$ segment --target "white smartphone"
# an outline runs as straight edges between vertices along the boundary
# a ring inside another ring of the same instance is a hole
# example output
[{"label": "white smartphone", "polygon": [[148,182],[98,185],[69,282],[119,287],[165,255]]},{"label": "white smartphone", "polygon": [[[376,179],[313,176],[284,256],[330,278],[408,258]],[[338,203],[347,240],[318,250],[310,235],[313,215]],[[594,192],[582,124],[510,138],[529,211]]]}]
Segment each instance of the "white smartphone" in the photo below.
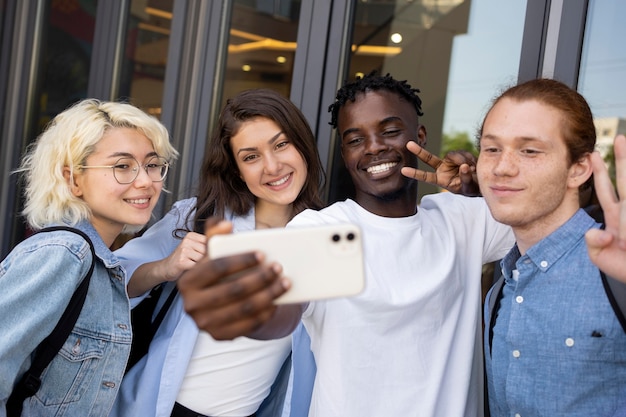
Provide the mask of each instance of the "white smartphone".
[{"label": "white smartphone", "polygon": [[292,287],[284,294],[274,301],[278,304],[297,303],[315,300],[356,295],[363,290],[365,281],[361,229],[355,224],[335,224],[311,227],[266,229],[223,235],[215,235],[209,240],[208,251],[210,258],[217,258],[250,251],[262,251],[269,262],[275,261],[283,266],[283,275],[291,279]]}]

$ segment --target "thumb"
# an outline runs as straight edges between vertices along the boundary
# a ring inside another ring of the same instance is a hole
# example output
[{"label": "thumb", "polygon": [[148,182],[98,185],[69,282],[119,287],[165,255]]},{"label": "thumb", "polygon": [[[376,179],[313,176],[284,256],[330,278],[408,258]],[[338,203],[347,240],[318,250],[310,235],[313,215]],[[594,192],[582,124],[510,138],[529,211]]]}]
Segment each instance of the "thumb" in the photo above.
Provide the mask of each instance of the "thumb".
[{"label": "thumb", "polygon": [[597,229],[591,229],[586,232],[585,237],[586,242],[588,249],[589,255],[592,260],[596,259],[602,249],[609,245],[613,239],[611,234],[605,230]]},{"label": "thumb", "polygon": [[204,232],[205,236],[207,237],[207,241],[213,236],[220,234],[228,234],[233,232],[233,226],[232,222],[221,219],[217,217],[210,217],[205,221]]}]

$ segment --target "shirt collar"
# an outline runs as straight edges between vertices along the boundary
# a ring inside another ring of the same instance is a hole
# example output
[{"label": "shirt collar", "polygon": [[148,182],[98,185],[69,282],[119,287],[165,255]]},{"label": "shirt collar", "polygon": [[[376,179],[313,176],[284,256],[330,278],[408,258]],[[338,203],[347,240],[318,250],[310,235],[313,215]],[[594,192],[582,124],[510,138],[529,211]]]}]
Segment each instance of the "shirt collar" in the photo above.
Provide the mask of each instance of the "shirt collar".
[{"label": "shirt collar", "polygon": [[[552,233],[531,247],[526,253],[525,258],[529,259],[541,270],[545,272],[561,257],[565,254],[583,238],[587,230],[600,226],[583,209],[579,209],[569,220]],[[506,278],[511,277],[511,271],[516,268],[516,263],[522,257],[516,244],[512,249],[505,257],[502,262],[502,271]]]},{"label": "shirt collar", "polygon": [[48,226],[62,225],[75,228],[85,233],[90,239],[93,245],[97,257],[102,260],[103,264],[108,268],[112,268],[118,266],[120,263],[119,259],[116,257],[106,245],[92,224],[87,220],[84,219],[73,225],[63,224],[52,224]]}]

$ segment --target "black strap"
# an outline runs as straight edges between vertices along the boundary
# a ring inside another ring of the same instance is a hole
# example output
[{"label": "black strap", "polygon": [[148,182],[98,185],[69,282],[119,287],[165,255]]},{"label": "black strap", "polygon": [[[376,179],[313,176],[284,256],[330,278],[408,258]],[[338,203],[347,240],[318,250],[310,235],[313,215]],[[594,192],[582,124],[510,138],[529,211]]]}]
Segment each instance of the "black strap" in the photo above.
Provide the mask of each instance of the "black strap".
[{"label": "black strap", "polygon": [[491,353],[491,348],[493,337],[493,330],[498,312],[504,286],[504,275],[500,274],[496,280],[492,287],[491,291],[491,295],[489,299],[488,312],[489,310],[489,321],[488,325],[489,337],[488,341],[489,343],[489,350]]},{"label": "black strap", "polygon": [[74,327],[83,306],[88,291],[90,279],[94,269],[96,255],[93,244],[87,235],[80,230],[64,226],[57,226],[42,229],[39,233],[63,230],[81,235],[89,244],[92,255],[92,261],[88,272],[79,285],[72,296],[70,301],[54,329],[39,345],[30,367],[17,384],[7,402],[7,416],[20,417],[23,403],[25,399],[35,394],[41,385],[40,375],[59,351]]},{"label": "black strap", "polygon": [[151,328],[151,334],[153,338],[167,313],[172,303],[178,292],[178,288],[175,284],[172,290],[167,299],[152,323]]},{"label": "black strap", "polygon": [[626,319],[625,315],[626,309],[626,283],[621,282],[610,276],[608,276],[602,271],[600,271],[603,285],[608,298],[613,310],[625,333],[626,333]]},{"label": "black strap", "polygon": [[151,290],[150,294],[131,311],[131,316],[133,332],[133,338],[130,355],[125,372],[127,372],[147,354],[151,343],[159,327],[166,315],[178,292],[177,286],[172,282],[173,287],[168,297],[154,319],[152,321],[152,316],[162,293],[165,284],[161,284]]}]

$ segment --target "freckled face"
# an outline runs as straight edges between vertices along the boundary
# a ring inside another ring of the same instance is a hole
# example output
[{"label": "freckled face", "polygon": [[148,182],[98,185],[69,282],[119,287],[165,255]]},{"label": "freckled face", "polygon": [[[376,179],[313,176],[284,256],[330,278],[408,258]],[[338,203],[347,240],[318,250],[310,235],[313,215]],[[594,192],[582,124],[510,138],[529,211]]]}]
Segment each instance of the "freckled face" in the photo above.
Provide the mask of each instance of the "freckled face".
[{"label": "freckled face", "polygon": [[292,142],[282,131],[279,125],[270,119],[260,117],[244,122],[236,133],[231,139],[230,144],[241,177],[252,194],[265,203],[281,206],[291,205],[296,199],[304,186],[307,176],[307,168],[305,160]]},{"label": "freckled face", "polygon": [[570,165],[568,159],[568,152],[562,133],[563,116],[560,111],[537,101],[516,101],[509,99],[502,99],[492,109],[486,117],[480,142],[480,152],[477,164],[477,174],[481,191],[494,217],[499,221],[517,228],[541,228],[547,225],[562,224],[578,209],[577,186],[569,182],[576,164]]}]

